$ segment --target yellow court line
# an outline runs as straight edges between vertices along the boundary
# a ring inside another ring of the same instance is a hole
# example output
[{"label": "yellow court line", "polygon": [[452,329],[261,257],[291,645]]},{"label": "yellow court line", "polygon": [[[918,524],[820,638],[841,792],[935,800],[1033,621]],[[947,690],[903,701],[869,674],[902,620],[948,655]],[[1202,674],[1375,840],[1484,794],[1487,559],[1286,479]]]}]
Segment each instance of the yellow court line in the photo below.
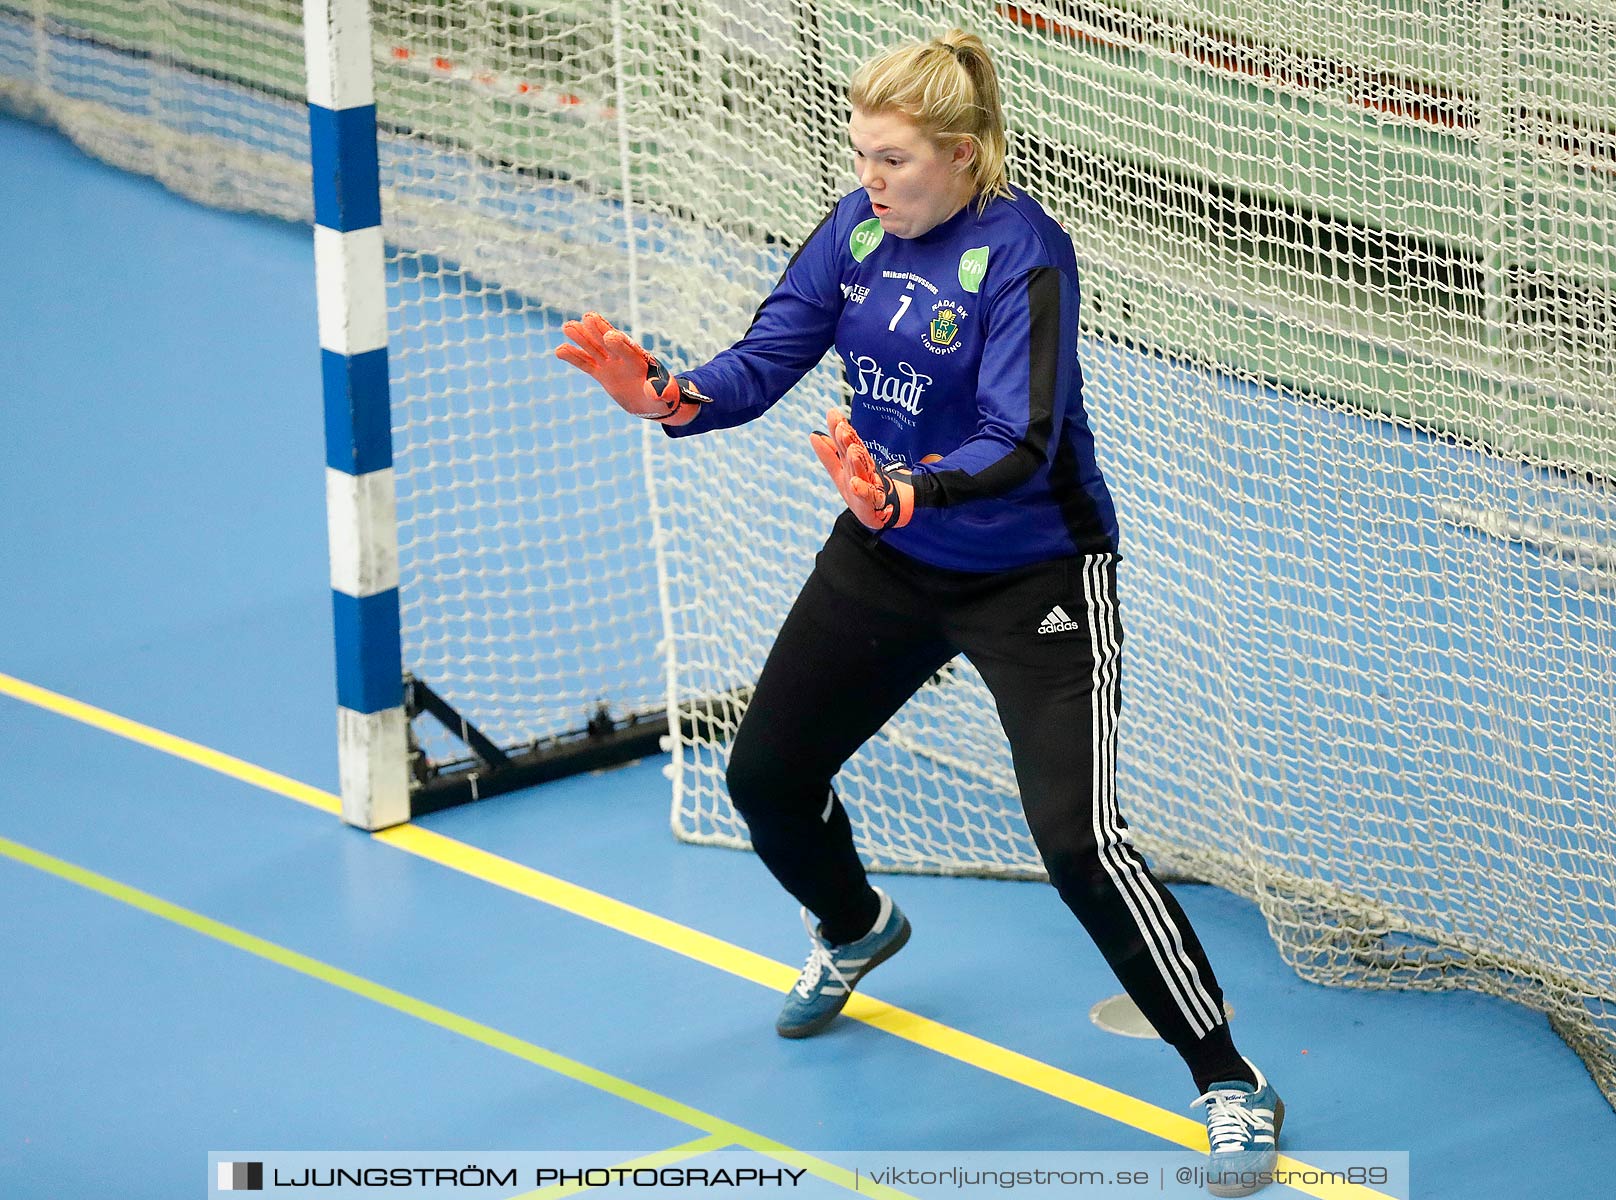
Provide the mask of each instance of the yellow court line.
[{"label": "yellow court line", "polygon": [[[419,826],[405,825],[377,832],[372,837],[407,852],[756,983],[782,993],[796,981],[798,970],[678,923]],[[1203,1124],[1041,1061],[856,991],[842,1014],[941,1055],[1202,1153],[1208,1148]],[[1385,1194],[1361,1184],[1289,1185],[1321,1200],[1385,1200]],[[1321,1170],[1282,1154],[1276,1166],[1293,1173]]]},{"label": "yellow court line", "polygon": [[[700,931],[419,826],[405,825],[377,832],[372,837],[407,852],[750,981],[783,994],[796,981],[799,970]],[[855,991],[843,1014],[926,1048],[1200,1152],[1208,1148],[1203,1124],[922,1016]]]},{"label": "yellow court line", "polygon": [[34,706],[210,769],[254,786],[301,802],[339,816],[341,799],[320,789],[192,741],[165,732],[0,672],[0,693]]},{"label": "yellow court line", "polygon": [[[409,853],[782,993],[797,979],[797,969],[615,899],[415,825],[402,825],[371,834],[372,838]],[[1185,1147],[1205,1153],[1208,1145],[1204,1126],[1197,1121],[941,1023],[855,991],[843,1014],[947,1057]],[[163,751],[334,814],[341,811],[338,797],[221,753],[0,673],[0,693]],[[1387,1200],[1386,1195],[1360,1184],[1291,1185],[1322,1200]],[[1278,1166],[1293,1171],[1318,1170],[1282,1154]]]},{"label": "yellow court line", "polygon": [[[612,1096],[704,1131],[713,1140],[771,1157],[786,1158],[824,1180],[852,1189],[853,1172],[703,1111],[517,1037],[226,924],[70,862],[0,836],[0,855],[273,963],[541,1067]],[[889,1200],[915,1200],[907,1194],[887,1189]]]}]

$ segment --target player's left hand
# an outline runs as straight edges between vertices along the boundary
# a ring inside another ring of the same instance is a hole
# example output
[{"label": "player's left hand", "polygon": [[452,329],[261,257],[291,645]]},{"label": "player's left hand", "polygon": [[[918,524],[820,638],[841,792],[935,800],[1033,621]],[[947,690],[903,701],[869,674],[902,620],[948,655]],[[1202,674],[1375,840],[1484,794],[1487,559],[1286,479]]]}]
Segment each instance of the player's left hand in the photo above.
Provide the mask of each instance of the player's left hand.
[{"label": "player's left hand", "polygon": [[914,487],[905,477],[906,472],[890,471],[878,465],[842,410],[834,407],[827,412],[827,431],[816,431],[809,437],[812,447],[852,513],[866,528],[884,530],[905,526],[914,514]]}]

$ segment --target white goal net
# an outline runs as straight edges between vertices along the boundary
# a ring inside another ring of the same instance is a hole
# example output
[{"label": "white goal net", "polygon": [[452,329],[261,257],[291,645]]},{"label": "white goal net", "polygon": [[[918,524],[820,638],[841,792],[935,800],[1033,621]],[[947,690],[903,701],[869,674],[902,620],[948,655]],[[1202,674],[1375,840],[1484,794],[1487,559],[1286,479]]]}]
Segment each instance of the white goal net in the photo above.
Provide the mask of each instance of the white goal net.
[{"label": "white goal net", "polygon": [[[1122,809],[1157,867],[1256,898],[1284,955],[1309,979],[1344,985],[1482,989],[1542,1008],[1616,1099],[1616,248],[1616,12],[1595,2],[1155,0],[974,3],[948,10],[993,49],[1007,93],[1014,179],[1043,200],[1073,235],[1084,276],[1083,354],[1089,406],[1123,525],[1125,655]],[[551,354],[561,319],[595,307],[683,368],[735,340],[799,240],[852,180],[843,150],[841,90],[852,67],[898,37],[938,32],[929,5],[782,0],[380,0],[373,8],[390,286],[406,665],[504,747],[671,705],[675,829],[688,840],[745,844],[722,785],[726,747],[772,639],[836,511],[805,438],[842,387],[831,362],[750,427],[674,444],[628,420]],[[0,0],[0,99],[58,124],[96,153],[210,203],[308,217],[296,0]],[[838,784],[870,861],[885,870],[1038,876],[1003,739],[979,676],[963,661],[938,676],[844,771]]]}]

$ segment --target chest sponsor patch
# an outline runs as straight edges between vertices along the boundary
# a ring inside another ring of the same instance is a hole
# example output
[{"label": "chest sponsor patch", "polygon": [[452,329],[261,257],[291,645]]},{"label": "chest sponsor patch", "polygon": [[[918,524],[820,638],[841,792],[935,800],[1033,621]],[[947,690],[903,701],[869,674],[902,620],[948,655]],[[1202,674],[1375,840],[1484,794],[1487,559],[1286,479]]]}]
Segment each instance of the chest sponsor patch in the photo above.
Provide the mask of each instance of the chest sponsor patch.
[{"label": "chest sponsor patch", "polygon": [[854,381],[854,395],[865,397],[872,406],[894,408],[915,417],[922,412],[922,401],[927,387],[933,382],[932,377],[921,373],[908,362],[898,362],[894,373],[888,373],[876,359],[868,356],[856,356],[849,363],[858,374]]},{"label": "chest sponsor patch", "polygon": [[878,218],[870,218],[856,226],[851,233],[849,241],[850,251],[855,261],[861,262],[879,246],[884,236],[884,231]]},{"label": "chest sponsor patch", "polygon": [[961,287],[968,293],[977,293],[985,276],[989,254],[989,248],[985,246],[968,250],[961,256],[958,266],[958,277]]}]

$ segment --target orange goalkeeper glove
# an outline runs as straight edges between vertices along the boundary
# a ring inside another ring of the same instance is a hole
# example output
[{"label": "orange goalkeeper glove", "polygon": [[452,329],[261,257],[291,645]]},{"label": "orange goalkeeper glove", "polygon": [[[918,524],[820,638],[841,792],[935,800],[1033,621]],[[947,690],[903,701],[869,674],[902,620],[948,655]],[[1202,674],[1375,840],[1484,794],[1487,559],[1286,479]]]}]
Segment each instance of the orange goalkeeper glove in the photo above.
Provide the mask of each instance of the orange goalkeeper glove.
[{"label": "orange goalkeeper glove", "polygon": [[827,412],[828,433],[816,430],[810,437],[811,445],[852,513],[866,527],[880,531],[905,526],[914,514],[914,488],[904,477],[908,472],[889,471],[878,465],[844,413],[837,407]]},{"label": "orange goalkeeper glove", "polygon": [[688,424],[700,412],[700,406],[712,401],[684,377],[672,376],[659,361],[598,314],[590,311],[579,321],[566,321],[562,330],[574,344],[561,344],[556,350],[556,356],[593,376],[621,408],[635,416],[674,426]]}]

